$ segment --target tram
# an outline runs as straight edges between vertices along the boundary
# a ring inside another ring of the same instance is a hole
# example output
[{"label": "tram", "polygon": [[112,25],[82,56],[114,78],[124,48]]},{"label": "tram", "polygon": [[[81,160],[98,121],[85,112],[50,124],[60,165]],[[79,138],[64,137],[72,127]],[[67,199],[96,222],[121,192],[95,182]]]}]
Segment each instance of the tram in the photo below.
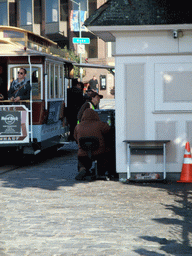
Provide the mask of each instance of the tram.
[{"label": "tram", "polygon": [[61,142],[66,141],[69,131],[66,121],[65,111],[67,96],[67,88],[70,84],[73,77],[73,62],[62,57],[51,54],[51,48],[56,50],[56,43],[46,38],[20,28],[4,26],[0,26],[0,93],[6,94],[10,87],[11,82],[17,78],[17,74],[20,68],[24,68],[28,71],[26,76],[29,81],[31,86],[30,99],[21,101],[17,105],[12,103],[9,99],[0,100],[0,150],[13,150],[27,154],[32,154],[36,155],[44,149],[50,147],[57,145],[62,145]]}]

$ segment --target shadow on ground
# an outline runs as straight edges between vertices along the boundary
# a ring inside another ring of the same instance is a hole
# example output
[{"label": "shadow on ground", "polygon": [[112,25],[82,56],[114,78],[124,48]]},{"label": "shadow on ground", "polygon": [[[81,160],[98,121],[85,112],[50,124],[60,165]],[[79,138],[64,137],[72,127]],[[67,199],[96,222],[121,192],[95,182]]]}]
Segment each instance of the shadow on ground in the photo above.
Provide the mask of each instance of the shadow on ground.
[{"label": "shadow on ground", "polygon": [[46,150],[39,154],[35,156],[27,156],[21,157],[17,159],[12,158],[4,161],[3,164],[6,166],[8,163],[14,165],[4,173],[0,175],[1,186],[6,187],[11,187],[21,189],[27,187],[37,187],[42,189],[53,190],[57,190],[61,186],[72,186],[76,183],[75,176],[77,173],[77,148],[66,148],[58,151],[55,149],[50,149]]},{"label": "shadow on ground", "polygon": [[[28,187],[36,187],[42,189],[52,190],[56,190],[63,186],[74,186],[74,184],[81,182],[89,182],[87,181],[78,181],[74,179],[77,174],[78,164],[77,157],[77,153],[78,149],[76,143],[72,143],[72,146],[69,145],[63,148],[58,151],[52,148],[44,151],[36,156],[26,156],[16,160],[17,164],[20,162],[19,165],[15,165],[15,169],[13,168],[0,175],[0,180],[1,186],[6,187],[10,187],[20,189]],[[14,159],[12,159],[12,163],[14,163]]]},{"label": "shadow on ground", "polygon": [[127,186],[140,186],[138,187],[147,186],[153,188],[159,188],[159,190],[166,190],[169,198],[169,195],[174,197],[174,204],[167,204],[161,203],[165,208],[172,211],[174,218],[170,216],[166,218],[156,218],[152,221],[169,226],[171,225],[171,231],[168,228],[168,232],[171,232],[172,237],[175,236],[175,239],[170,240],[163,237],[151,236],[145,236],[139,237],[142,239],[150,243],[159,243],[162,253],[158,253],[152,250],[149,251],[145,248],[140,248],[134,251],[141,256],[161,256],[165,255],[180,256],[192,256],[192,184],[175,183],[177,182],[171,183],[171,182],[166,184],[156,183],[149,183],[141,184],[143,183],[138,184],[132,183],[127,184]]}]

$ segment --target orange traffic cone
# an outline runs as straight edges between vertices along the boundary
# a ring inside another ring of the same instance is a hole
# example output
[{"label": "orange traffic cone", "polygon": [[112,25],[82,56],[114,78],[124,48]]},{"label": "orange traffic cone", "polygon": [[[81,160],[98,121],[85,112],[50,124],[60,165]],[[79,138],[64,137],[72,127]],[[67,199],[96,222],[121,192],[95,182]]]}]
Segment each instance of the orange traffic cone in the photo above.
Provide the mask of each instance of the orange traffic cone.
[{"label": "orange traffic cone", "polygon": [[184,160],[182,170],[180,177],[180,180],[176,182],[187,183],[192,183],[192,160],[190,150],[190,146],[189,142],[187,142],[185,147]]}]

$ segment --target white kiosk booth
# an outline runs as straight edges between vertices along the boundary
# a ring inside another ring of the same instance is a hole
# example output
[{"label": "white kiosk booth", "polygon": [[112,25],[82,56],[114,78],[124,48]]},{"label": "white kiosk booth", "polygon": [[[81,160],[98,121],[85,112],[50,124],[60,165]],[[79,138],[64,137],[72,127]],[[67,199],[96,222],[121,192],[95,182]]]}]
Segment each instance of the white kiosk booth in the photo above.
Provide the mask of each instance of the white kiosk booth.
[{"label": "white kiosk booth", "polygon": [[[119,1],[112,1],[102,7],[104,9],[109,9],[108,13],[101,12],[96,15],[86,23],[88,28],[105,41],[115,41],[115,94],[116,104],[115,108],[116,132],[116,170],[119,174],[120,179],[127,179],[134,178],[137,174],[146,173],[159,173],[162,179],[166,178],[170,180],[179,180],[182,168],[185,144],[188,140],[192,146],[192,24],[186,24],[134,25],[122,25],[113,17],[107,14],[111,11],[115,12],[117,8],[113,8]],[[127,2],[126,8],[131,8]],[[98,24],[95,19],[99,20]],[[103,25],[101,21],[103,18]]]}]

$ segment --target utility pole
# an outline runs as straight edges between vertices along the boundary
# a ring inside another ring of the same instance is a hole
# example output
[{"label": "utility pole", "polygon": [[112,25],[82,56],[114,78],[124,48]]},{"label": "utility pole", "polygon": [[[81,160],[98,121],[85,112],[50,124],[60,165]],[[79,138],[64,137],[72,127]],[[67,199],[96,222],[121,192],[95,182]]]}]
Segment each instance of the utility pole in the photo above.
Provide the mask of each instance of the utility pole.
[{"label": "utility pole", "polygon": [[[73,2],[78,5],[79,13],[79,38],[81,38],[81,5],[80,1],[79,3],[73,0],[70,0]],[[82,81],[82,71],[83,71],[81,67],[80,68],[80,81]],[[82,54],[80,51],[80,65],[82,62]],[[81,42],[80,43],[81,45]]]}]

